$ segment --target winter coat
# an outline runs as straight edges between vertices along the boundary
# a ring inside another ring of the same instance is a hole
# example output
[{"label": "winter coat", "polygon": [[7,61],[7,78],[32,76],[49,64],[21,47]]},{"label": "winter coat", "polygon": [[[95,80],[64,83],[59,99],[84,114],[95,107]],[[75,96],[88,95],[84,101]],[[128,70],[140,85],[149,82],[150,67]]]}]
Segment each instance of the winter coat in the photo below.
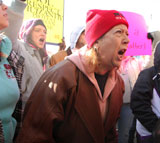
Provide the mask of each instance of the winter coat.
[{"label": "winter coat", "polygon": [[68,59],[59,63],[52,67],[43,74],[32,93],[32,94],[28,101],[25,109],[25,113],[23,125],[22,129],[17,139],[17,143],[70,143],[117,143],[116,121],[117,122],[122,104],[123,95],[124,91],[124,84],[120,76],[116,72],[116,82],[107,99],[107,107],[108,109],[106,115],[105,120],[103,121],[99,104],[99,93],[96,88],[92,81],[77,67],[77,65]]},{"label": "winter coat", "polygon": [[5,35],[6,35],[11,39],[14,51],[25,58],[24,67],[24,73],[22,77],[22,95],[23,93],[22,100],[22,108],[24,109],[26,103],[33,89],[43,72],[43,66],[40,54],[38,50],[32,47],[28,44],[22,41],[18,40],[18,36],[20,28],[23,22],[24,13],[23,12],[26,6],[26,3],[23,2],[18,0],[14,0],[16,1],[11,1],[11,5],[8,9],[8,13],[9,21],[10,24],[8,28],[4,29]]},{"label": "winter coat", "polygon": [[132,92],[131,99],[131,107],[134,114],[137,120],[137,122],[136,129],[140,137],[140,141],[143,137],[147,137],[148,135],[148,138],[152,139],[152,132],[153,132],[158,120],[159,120],[160,116],[160,74],[159,76],[160,70],[160,43],[158,43],[156,47],[156,49],[154,57],[154,66],[151,67],[140,72],[140,74],[134,88]]}]

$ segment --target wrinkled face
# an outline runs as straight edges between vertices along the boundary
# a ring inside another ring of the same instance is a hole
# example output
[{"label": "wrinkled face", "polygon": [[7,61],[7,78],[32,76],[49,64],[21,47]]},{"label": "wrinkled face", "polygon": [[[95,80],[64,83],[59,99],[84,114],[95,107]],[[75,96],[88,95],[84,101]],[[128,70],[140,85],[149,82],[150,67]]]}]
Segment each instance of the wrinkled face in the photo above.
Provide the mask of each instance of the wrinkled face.
[{"label": "wrinkled face", "polygon": [[102,67],[107,68],[105,69],[110,70],[114,68],[115,67],[119,68],[119,67],[121,63],[128,46],[129,41],[128,36],[128,29],[126,25],[122,24],[114,26],[114,27],[109,31],[104,35],[103,36],[103,37],[98,40],[97,41],[95,46],[99,47],[98,48],[98,59]]},{"label": "wrinkled face", "polygon": [[31,34],[32,44],[38,48],[44,48],[46,41],[46,32],[47,34],[45,27],[41,25],[38,25],[34,26],[32,31]]},{"label": "wrinkled face", "polygon": [[4,5],[2,1],[0,0],[0,30],[2,30],[4,28],[8,27],[9,24],[8,19],[7,11],[5,11],[9,8],[5,5]]}]

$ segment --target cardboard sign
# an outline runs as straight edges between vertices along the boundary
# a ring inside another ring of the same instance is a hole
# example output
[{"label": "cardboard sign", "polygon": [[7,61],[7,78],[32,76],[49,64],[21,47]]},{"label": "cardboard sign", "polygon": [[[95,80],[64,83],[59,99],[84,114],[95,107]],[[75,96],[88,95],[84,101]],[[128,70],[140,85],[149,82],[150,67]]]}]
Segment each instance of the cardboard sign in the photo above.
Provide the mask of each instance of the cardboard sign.
[{"label": "cardboard sign", "polygon": [[127,20],[129,24],[129,30],[128,28],[129,34],[129,36],[130,42],[128,46],[128,48],[126,52],[126,56],[130,56],[145,55],[151,55],[152,49],[152,44],[151,40],[147,38],[147,26],[143,17],[139,14],[131,12],[127,12],[121,11],[121,12]]},{"label": "cardboard sign", "polygon": [[42,19],[47,28],[47,40],[45,40],[49,43],[60,43],[63,37],[63,32],[64,8],[64,0],[26,0],[27,6],[24,13],[24,20],[32,19],[34,18],[38,18]]}]

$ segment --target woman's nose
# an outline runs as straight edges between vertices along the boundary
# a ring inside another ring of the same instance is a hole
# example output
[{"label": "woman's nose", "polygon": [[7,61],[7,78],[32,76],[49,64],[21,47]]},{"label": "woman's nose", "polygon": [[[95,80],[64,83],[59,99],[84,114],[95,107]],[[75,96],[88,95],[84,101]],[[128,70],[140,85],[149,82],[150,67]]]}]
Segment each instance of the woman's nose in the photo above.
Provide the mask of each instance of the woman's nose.
[{"label": "woman's nose", "polygon": [[3,10],[7,10],[8,9],[8,5],[7,7],[6,5],[2,3],[2,8]]},{"label": "woman's nose", "polygon": [[127,44],[131,41],[130,40],[127,34],[125,37],[124,43]]}]

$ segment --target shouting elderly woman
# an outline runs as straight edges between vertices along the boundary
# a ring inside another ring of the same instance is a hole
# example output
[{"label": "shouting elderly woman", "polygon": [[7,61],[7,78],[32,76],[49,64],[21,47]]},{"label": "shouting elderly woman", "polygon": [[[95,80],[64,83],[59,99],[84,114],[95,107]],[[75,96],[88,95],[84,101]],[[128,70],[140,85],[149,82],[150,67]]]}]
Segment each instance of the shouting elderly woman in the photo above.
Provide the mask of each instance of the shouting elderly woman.
[{"label": "shouting elderly woman", "polygon": [[124,16],[119,12],[115,10],[104,10],[94,9],[87,12],[85,36],[87,45],[83,47],[77,52],[71,55],[65,60],[59,63],[45,72],[39,80],[28,101],[25,110],[24,121],[22,125],[22,129],[17,139],[17,143],[26,143],[37,142],[54,143],[58,142],[69,143],[117,143],[117,138],[116,125],[121,109],[124,90],[124,85],[123,81],[117,72],[117,70],[120,66],[129,42],[128,35],[128,23]]}]

